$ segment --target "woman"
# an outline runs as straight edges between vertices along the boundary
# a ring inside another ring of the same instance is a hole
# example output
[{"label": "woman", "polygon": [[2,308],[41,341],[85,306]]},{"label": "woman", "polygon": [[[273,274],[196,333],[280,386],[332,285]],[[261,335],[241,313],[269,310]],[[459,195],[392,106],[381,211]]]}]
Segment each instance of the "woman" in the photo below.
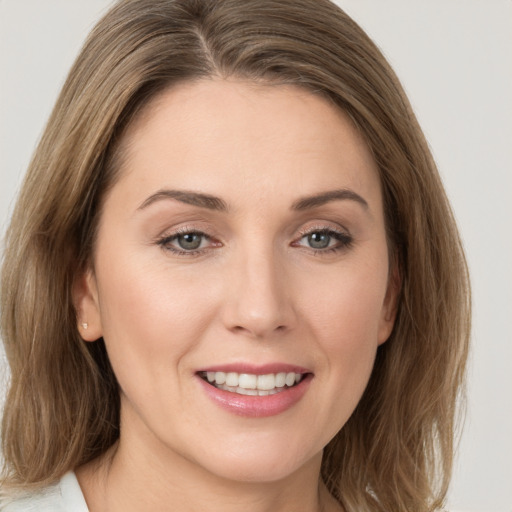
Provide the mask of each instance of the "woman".
[{"label": "woman", "polygon": [[117,3],[91,33],[69,76],[32,163],[9,228],[2,278],[2,334],[13,375],[3,420],[5,510],[202,510],[317,510],[426,511],[441,508],[450,477],[456,400],[463,381],[469,322],[469,293],[465,262],[454,221],[430,153],[397,79],[370,39],[339,9],[328,1],[130,0]]}]

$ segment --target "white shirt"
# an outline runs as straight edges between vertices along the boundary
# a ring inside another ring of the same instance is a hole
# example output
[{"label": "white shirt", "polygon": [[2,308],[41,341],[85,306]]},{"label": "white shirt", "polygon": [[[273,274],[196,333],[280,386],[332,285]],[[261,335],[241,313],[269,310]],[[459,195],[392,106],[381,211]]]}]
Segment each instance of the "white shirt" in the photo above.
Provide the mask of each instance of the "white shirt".
[{"label": "white shirt", "polygon": [[82,492],[74,472],[67,472],[57,484],[48,487],[36,493],[26,494],[13,499],[3,498],[0,503],[0,512],[89,512]]}]

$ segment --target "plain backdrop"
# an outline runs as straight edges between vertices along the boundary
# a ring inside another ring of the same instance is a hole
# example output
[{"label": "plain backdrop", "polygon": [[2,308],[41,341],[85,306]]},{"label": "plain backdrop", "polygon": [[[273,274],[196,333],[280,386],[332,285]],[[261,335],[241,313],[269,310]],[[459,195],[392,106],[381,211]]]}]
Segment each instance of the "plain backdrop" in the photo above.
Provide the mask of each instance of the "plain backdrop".
[{"label": "plain backdrop", "polygon": [[[473,344],[469,373],[469,400],[467,417],[449,500],[449,510],[469,512],[512,512],[512,150],[512,0],[337,0],[339,4],[371,35],[395,68],[409,96],[430,143],[455,211],[464,240],[472,276],[474,312]],[[111,3],[107,0],[0,0],[0,231],[3,235],[17,190],[34,148],[69,68],[91,26]],[[7,380],[8,373],[4,362],[0,368]]]}]

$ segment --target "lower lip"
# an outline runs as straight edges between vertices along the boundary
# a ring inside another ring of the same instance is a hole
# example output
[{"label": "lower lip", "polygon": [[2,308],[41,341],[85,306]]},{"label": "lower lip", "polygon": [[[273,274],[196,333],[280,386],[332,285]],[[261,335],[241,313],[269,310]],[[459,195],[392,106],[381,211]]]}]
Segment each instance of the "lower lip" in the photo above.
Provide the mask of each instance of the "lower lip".
[{"label": "lower lip", "polygon": [[247,417],[267,417],[279,414],[289,409],[299,402],[307,390],[312,379],[312,375],[309,374],[302,379],[300,383],[283,391],[271,395],[263,396],[256,396],[244,395],[219,389],[213,386],[197,375],[197,377],[204,390],[209,398],[222,408],[234,414]]}]

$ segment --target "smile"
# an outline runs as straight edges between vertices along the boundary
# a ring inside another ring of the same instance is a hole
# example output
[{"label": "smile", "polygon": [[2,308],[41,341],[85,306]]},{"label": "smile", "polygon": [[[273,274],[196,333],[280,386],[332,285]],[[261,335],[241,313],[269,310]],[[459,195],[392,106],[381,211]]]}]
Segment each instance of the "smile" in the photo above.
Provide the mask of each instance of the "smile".
[{"label": "smile", "polygon": [[200,376],[211,385],[218,389],[243,395],[254,396],[267,396],[279,393],[299,384],[303,378],[304,374],[292,372],[283,372],[260,375],[255,374],[217,371],[209,371],[207,372],[201,372]]}]

